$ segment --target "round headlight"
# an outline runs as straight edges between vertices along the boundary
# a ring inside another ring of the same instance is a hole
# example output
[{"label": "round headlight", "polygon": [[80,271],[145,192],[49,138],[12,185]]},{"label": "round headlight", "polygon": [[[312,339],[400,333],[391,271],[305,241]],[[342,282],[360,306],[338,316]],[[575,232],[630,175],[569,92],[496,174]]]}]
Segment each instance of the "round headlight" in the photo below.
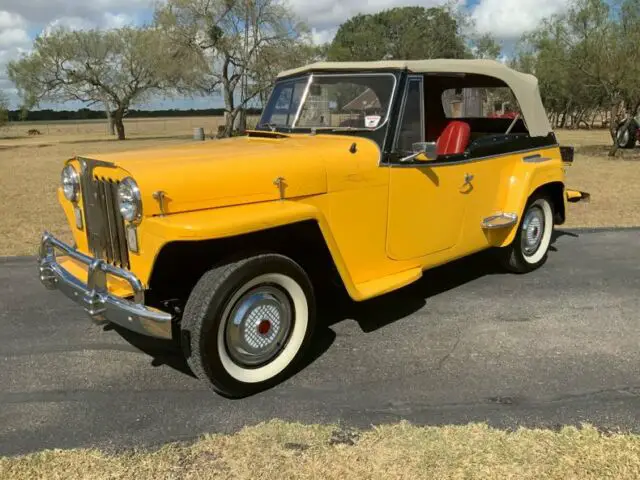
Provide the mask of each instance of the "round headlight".
[{"label": "round headlight", "polygon": [[77,201],[79,196],[80,190],[80,181],[79,176],[77,172],[73,166],[68,165],[63,168],[61,175],[61,182],[64,195],[66,199],[72,202]]},{"label": "round headlight", "polygon": [[118,191],[118,202],[119,210],[124,219],[131,222],[140,220],[142,213],[142,208],[140,192],[136,183],[131,177],[126,177],[120,184]]}]

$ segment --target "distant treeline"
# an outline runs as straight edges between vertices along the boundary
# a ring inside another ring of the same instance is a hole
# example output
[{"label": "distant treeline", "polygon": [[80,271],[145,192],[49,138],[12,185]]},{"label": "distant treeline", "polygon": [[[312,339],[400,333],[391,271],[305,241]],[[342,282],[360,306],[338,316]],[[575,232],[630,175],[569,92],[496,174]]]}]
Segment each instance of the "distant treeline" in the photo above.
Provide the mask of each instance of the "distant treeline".
[{"label": "distant treeline", "polygon": [[[106,119],[106,113],[103,111],[87,109],[81,109],[73,111],[65,110],[53,110],[47,109],[43,110],[31,111],[24,117],[20,110],[9,111],[9,121],[17,122],[21,120],[32,121],[52,121],[75,120],[85,120]],[[214,116],[222,116],[224,113],[224,109],[220,108],[214,109],[185,109],[149,110],[130,110],[126,118],[179,117]],[[251,108],[247,110],[249,115],[256,115],[260,113],[261,109]]]}]

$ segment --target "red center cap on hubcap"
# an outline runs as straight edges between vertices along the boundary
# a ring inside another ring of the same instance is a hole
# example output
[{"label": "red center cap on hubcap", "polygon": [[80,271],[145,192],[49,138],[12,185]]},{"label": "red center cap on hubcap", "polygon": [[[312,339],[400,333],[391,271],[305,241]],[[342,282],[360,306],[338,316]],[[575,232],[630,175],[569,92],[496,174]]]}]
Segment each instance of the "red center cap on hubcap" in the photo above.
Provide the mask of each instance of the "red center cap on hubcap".
[{"label": "red center cap on hubcap", "polygon": [[270,330],[271,326],[271,322],[268,320],[263,320],[259,323],[258,328],[258,332],[262,335],[266,335]]}]

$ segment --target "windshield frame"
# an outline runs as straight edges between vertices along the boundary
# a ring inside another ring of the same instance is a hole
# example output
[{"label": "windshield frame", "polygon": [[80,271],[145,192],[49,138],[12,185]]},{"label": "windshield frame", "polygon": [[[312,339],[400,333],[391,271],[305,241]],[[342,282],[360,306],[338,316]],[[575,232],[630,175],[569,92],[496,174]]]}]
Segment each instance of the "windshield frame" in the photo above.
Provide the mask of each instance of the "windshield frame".
[{"label": "windshield frame", "polygon": [[[273,88],[268,101],[267,101],[259,122],[256,128],[259,129],[283,130],[291,132],[319,131],[342,132],[374,132],[385,128],[390,121],[398,87],[398,78],[396,73],[389,71],[378,71],[364,72],[360,71],[358,72],[342,72],[338,73],[331,72],[309,73],[293,77],[284,78],[276,81]],[[314,79],[316,77],[320,78],[325,77],[343,77],[350,78],[363,76],[376,77],[388,76],[393,79],[393,84],[389,94],[388,103],[384,121],[375,128],[357,127],[323,126],[308,126],[300,127],[296,125],[298,121]],[[303,78],[308,77],[302,96],[293,121],[291,125],[278,125],[263,121],[263,117],[267,106],[271,100],[271,96],[275,90],[276,86],[299,81],[305,79]]]}]

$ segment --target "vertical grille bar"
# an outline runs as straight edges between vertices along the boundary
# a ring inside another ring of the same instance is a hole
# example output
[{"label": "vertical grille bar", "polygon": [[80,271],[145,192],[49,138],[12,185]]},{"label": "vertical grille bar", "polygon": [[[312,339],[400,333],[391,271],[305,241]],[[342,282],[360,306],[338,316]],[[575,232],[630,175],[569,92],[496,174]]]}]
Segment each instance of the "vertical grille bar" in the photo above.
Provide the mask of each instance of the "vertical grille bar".
[{"label": "vertical grille bar", "polygon": [[113,182],[112,185],[113,193],[112,197],[116,220],[117,234],[119,245],[121,267],[129,269],[130,268],[129,261],[128,248],[125,231],[124,220],[121,215],[117,203],[117,193],[120,182]]},{"label": "vertical grille bar", "polygon": [[100,213],[102,217],[102,228],[100,234],[101,243],[102,247],[101,252],[96,254],[110,263],[123,268],[130,268],[124,221],[119,211],[117,203],[117,194],[119,182],[113,180],[100,177],[94,178],[96,189],[96,197],[97,209]]},{"label": "vertical grille bar", "polygon": [[96,178],[98,185],[98,202],[104,219],[102,235],[106,236],[104,244],[104,253],[108,262],[112,263],[114,259],[114,254],[112,246],[113,245],[112,238],[112,218],[111,213],[108,208],[108,202],[104,201],[108,195],[105,183],[103,179]]},{"label": "vertical grille bar", "polygon": [[107,243],[108,247],[107,248],[111,255],[106,259],[110,262],[116,264],[120,263],[120,258],[119,243],[117,237],[117,221],[113,205],[113,192],[111,186],[111,182],[103,178],[101,180],[101,191],[104,191],[103,202],[102,202],[106,211],[106,220],[109,240]]}]

